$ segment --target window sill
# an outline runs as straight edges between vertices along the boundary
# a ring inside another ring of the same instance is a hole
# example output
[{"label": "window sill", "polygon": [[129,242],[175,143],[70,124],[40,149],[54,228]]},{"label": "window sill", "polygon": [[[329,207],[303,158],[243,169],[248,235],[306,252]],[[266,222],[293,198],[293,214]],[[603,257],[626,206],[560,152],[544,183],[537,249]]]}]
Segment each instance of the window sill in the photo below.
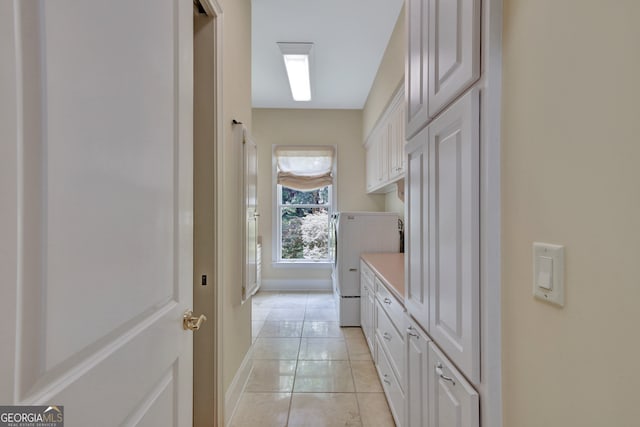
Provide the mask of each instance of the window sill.
[{"label": "window sill", "polygon": [[333,265],[333,261],[311,262],[297,262],[277,261],[273,261],[271,265],[275,268],[294,269],[308,269],[312,268],[323,269],[331,269]]}]

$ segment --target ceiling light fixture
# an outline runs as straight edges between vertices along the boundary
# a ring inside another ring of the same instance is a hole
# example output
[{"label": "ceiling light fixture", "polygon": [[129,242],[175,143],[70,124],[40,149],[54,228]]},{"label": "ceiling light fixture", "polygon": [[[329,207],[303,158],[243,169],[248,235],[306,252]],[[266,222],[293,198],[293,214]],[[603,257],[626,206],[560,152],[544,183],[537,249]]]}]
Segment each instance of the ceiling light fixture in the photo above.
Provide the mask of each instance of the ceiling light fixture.
[{"label": "ceiling light fixture", "polygon": [[283,56],[291,90],[294,101],[311,101],[311,96],[310,70],[311,66],[311,54],[313,43],[280,43],[279,41],[278,45]]}]

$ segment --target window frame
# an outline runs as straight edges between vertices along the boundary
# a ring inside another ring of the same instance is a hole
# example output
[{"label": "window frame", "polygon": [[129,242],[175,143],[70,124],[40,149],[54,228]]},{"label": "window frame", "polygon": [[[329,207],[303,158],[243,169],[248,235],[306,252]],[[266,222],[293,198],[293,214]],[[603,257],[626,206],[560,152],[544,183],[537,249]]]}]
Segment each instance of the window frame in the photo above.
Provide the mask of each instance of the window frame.
[{"label": "window frame", "polygon": [[[282,207],[307,208],[327,207],[328,221],[330,221],[332,214],[337,211],[337,163],[338,151],[336,145],[325,145],[272,145],[272,201],[273,205],[272,214],[273,219],[272,230],[272,262],[275,267],[304,267],[313,266],[330,268],[333,264],[333,260],[330,257],[325,260],[295,259],[282,259],[282,230],[281,211]],[[328,190],[329,194],[328,198],[329,202],[327,205],[304,204],[286,205],[282,204],[282,186],[277,183],[277,164],[275,154],[276,148],[283,147],[294,149],[299,148],[325,147],[332,146],[334,149],[334,159],[332,167],[332,184],[328,186]]]}]

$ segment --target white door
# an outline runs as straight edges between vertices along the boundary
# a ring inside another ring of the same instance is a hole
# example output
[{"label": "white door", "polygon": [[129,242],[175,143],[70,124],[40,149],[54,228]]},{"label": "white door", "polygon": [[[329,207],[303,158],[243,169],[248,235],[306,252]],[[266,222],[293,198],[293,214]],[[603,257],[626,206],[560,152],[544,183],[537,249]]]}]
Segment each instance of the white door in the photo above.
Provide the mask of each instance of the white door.
[{"label": "white door", "polygon": [[447,105],[479,78],[480,74],[480,44],[481,34],[480,30],[481,16],[480,0],[429,0],[429,17],[428,26],[421,27],[429,32],[428,55],[429,80],[428,113],[429,117],[434,117]]},{"label": "white door", "polygon": [[406,137],[411,138],[421,127],[427,123],[429,118],[428,107],[428,24],[429,0],[407,0],[406,5],[407,40],[407,54],[405,68],[406,120]]},{"label": "white door", "polygon": [[428,359],[428,344],[430,341],[428,338],[410,318],[409,325],[406,331],[407,373],[406,388],[407,392],[406,405],[406,417],[407,427],[426,427],[428,424],[428,386],[429,372]]},{"label": "white door", "polygon": [[430,205],[432,209],[430,217],[430,272],[429,311],[430,319],[428,331],[432,338],[449,356],[460,369],[476,384],[480,381],[480,355],[479,324],[480,320],[479,259],[479,97],[477,89],[473,89],[429,125],[430,173]]},{"label": "white door", "polygon": [[46,1],[26,0],[0,3],[2,96],[0,102],[4,125],[1,133],[2,206],[0,252],[3,256],[0,313],[2,350],[0,354],[0,399],[1,403],[64,405],[65,426],[189,426],[192,422],[192,332],[183,330],[182,315],[192,305],[192,71],[193,5],[189,2],[174,0]]},{"label": "white door", "polygon": [[446,427],[479,427],[479,398],[478,394],[435,345],[430,341],[428,352],[428,390],[427,394],[428,406],[429,426]]},{"label": "white door", "polygon": [[429,203],[429,166],[428,129],[425,128],[408,141],[406,148],[407,154],[407,178],[405,182],[405,199],[407,216],[405,237],[407,249],[405,256],[406,285],[405,290],[405,305],[410,314],[427,330],[429,322],[429,273],[428,269],[429,251],[429,220],[430,216]]}]

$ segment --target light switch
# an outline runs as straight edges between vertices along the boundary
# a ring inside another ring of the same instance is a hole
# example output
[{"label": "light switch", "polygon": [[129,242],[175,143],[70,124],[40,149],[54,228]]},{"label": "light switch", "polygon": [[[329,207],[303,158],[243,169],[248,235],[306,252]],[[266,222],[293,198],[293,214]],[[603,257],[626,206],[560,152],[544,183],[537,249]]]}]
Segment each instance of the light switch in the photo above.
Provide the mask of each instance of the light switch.
[{"label": "light switch", "polygon": [[543,256],[538,258],[538,268],[537,285],[542,288],[549,290],[553,289],[552,288],[553,276],[552,278],[553,270],[553,259],[549,257]]},{"label": "light switch", "polygon": [[552,303],[560,306],[564,306],[564,247],[559,245],[534,242],[533,247],[533,293],[535,297]]}]

